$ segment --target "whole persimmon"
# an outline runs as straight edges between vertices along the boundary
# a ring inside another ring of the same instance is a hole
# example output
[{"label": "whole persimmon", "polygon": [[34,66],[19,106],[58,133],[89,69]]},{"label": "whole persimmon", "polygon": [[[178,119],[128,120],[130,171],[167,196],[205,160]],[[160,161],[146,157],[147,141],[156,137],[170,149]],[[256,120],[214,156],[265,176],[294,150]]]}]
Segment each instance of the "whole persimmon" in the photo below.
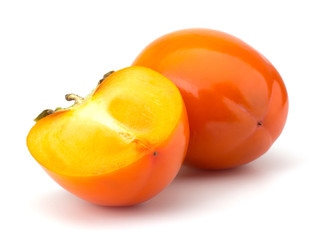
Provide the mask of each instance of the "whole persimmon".
[{"label": "whole persimmon", "polygon": [[64,188],[81,198],[93,203],[108,206],[125,206],[137,204],[152,198],[167,186],[177,174],[182,164],[187,148],[189,136],[189,129],[186,111],[180,92],[172,82],[160,74],[150,69],[143,67],[130,67],[115,72],[103,79],[92,93],[84,99],[74,94],[65,95],[67,100],[75,100],[75,104],[67,109],[46,110],[37,118],[37,122],[30,131],[27,137],[27,145],[31,154],[51,177]]},{"label": "whole persimmon", "polygon": [[148,67],[159,72],[174,82],[179,89],[186,105],[190,127],[190,141],[185,163],[197,167],[205,169],[222,169],[231,168],[245,164],[257,158],[266,152],[281,133],[286,121],[288,110],[288,98],[286,88],[282,79],[278,72],[266,58],[250,46],[234,36],[218,31],[206,29],[187,29],[170,33],[154,41],[145,48],[134,61],[132,65]]}]

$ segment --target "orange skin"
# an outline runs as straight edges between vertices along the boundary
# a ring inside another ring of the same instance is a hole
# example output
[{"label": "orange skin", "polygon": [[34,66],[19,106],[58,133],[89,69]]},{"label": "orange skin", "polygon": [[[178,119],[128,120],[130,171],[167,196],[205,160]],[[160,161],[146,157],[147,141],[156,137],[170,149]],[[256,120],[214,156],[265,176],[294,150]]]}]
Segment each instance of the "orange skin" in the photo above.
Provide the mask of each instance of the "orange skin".
[{"label": "orange skin", "polygon": [[[186,153],[189,135],[188,121],[186,111],[182,116],[182,120],[168,140],[130,165],[110,173],[102,175],[83,177],[68,176],[57,174],[43,167],[48,174],[53,179],[64,188],[75,195],[89,202],[106,206],[131,206],[148,200],[156,195],[164,189],[174,178],[177,174],[181,166]],[[155,151],[158,154],[154,155]]]},{"label": "orange skin", "polygon": [[286,121],[288,110],[288,98],[286,88],[280,75],[271,63],[257,51],[239,39],[222,32],[205,29],[187,29],[168,34],[156,40],[146,47],[135,60],[133,65],[148,67],[159,72],[174,82],[181,92],[187,109],[190,127],[190,140],[185,163],[195,167],[206,169],[221,169],[232,168],[250,162],[265,153],[279,136],[282,131]]}]

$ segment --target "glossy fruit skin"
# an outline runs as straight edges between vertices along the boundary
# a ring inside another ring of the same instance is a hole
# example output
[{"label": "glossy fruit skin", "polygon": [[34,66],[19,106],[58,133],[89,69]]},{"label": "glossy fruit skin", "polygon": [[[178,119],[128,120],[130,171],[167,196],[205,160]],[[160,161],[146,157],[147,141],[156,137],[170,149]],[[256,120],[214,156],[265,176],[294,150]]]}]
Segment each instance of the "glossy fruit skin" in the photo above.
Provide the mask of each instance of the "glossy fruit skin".
[{"label": "glossy fruit skin", "polygon": [[224,169],[236,167],[254,160],[266,152],[280,135],[285,124],[288,112],[288,96],[283,80],[272,64],[263,56],[250,46],[234,36],[218,31],[206,29],[187,29],[171,33],[159,38],[147,46],[134,61],[133,65],[148,67],[159,72],[174,82],[181,92],[187,109],[190,127],[190,140],[185,163],[203,169]]},{"label": "glossy fruit skin", "polygon": [[106,206],[131,206],[141,203],[150,199],[162,191],[174,178],[177,174],[183,162],[185,156],[188,143],[189,135],[188,121],[186,111],[182,116],[182,120],[167,141],[163,143],[155,149],[130,165],[110,173],[101,175],[84,177],[68,176],[57,174],[43,167],[50,177],[65,189],[84,200],[96,204]]}]

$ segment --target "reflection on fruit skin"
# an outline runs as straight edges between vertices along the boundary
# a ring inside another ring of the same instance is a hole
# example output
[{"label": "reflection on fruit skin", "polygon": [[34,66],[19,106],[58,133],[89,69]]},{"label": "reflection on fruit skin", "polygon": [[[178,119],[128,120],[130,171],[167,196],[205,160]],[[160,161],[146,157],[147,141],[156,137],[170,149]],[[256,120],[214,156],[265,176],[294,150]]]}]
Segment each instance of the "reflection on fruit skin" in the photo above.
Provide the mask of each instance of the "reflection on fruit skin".
[{"label": "reflection on fruit skin", "polygon": [[132,65],[145,66],[155,70],[166,76],[178,86],[182,95],[187,109],[190,126],[190,142],[185,163],[197,167],[207,169],[222,169],[235,167],[250,162],[265,153],[279,136],[285,124],[288,111],[288,98],[286,88],[279,74],[272,64],[262,55],[243,41],[228,34],[217,31],[205,29],[187,29],[168,34],[154,41],[143,50],[135,60]]}]

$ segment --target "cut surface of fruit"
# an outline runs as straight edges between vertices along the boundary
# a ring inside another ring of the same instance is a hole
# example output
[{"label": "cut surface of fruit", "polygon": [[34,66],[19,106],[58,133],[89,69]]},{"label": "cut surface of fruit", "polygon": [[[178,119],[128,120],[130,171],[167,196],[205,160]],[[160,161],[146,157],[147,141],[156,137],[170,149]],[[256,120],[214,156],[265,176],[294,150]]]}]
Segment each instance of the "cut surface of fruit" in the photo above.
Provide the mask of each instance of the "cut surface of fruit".
[{"label": "cut surface of fruit", "polygon": [[72,176],[93,176],[108,173],[126,166],[132,163],[146,154],[153,154],[153,150],[168,138],[178,125],[184,106],[180,93],[174,84],[159,73],[144,67],[132,67],[123,69],[112,74],[99,85],[92,95],[87,98],[81,103],[67,110],[59,111],[40,119],[31,130],[27,138],[27,145],[32,155],[39,163],[50,171],[60,174]]}]

